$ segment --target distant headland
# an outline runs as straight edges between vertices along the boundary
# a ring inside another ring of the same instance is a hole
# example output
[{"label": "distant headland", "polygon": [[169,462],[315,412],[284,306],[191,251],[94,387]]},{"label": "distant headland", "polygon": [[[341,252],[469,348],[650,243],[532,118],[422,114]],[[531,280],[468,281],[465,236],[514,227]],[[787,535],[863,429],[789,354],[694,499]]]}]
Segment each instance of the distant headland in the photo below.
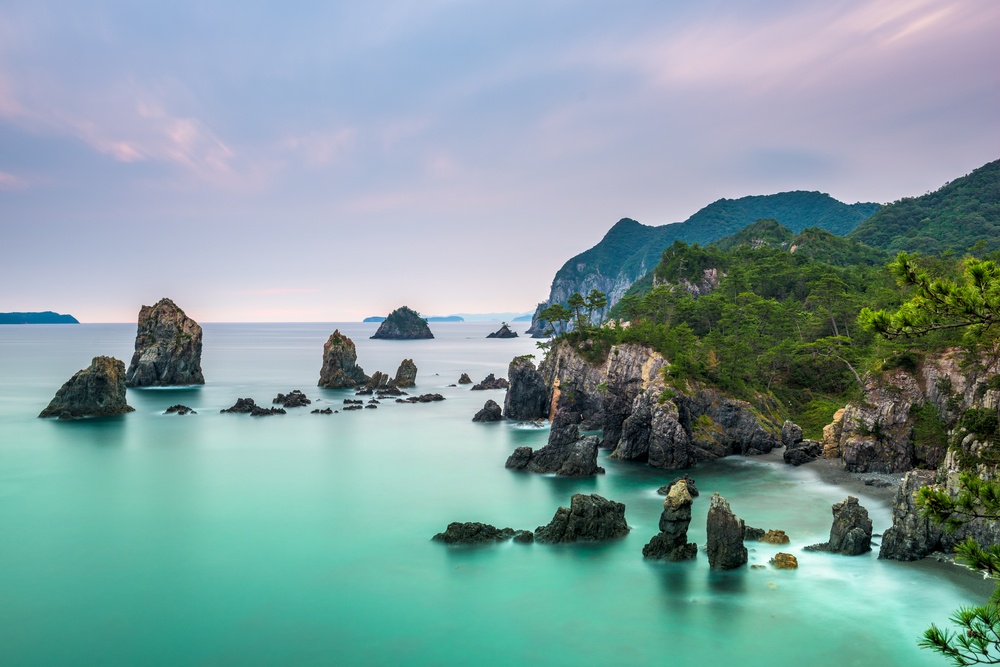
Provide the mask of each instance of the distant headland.
[{"label": "distant headland", "polygon": [[79,324],[79,321],[71,315],[67,314],[59,314],[52,311],[46,311],[42,312],[14,312],[0,313],[0,324]]}]

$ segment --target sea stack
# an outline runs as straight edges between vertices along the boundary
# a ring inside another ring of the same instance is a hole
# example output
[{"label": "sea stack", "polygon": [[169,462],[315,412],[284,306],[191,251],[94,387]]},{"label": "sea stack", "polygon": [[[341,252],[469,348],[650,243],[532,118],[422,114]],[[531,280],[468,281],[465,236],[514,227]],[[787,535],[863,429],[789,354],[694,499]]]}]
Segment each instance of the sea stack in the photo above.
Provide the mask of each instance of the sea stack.
[{"label": "sea stack", "polygon": [[620,538],[626,536],[630,529],[625,520],[625,505],[596,494],[573,494],[569,508],[560,507],[549,524],[537,528],[534,532],[535,542],[552,544],[582,541],[600,541]]},{"label": "sea stack", "polygon": [[530,355],[513,358],[508,368],[509,386],[504,402],[504,414],[507,419],[519,421],[530,421],[547,418],[549,414],[549,405],[548,392],[545,381],[531,360]]},{"label": "sea stack", "polygon": [[50,403],[38,416],[65,419],[96,416],[109,416],[123,414],[135,410],[126,404],[125,367],[123,361],[107,356],[93,357],[90,367],[80,370],[60,388]]},{"label": "sea stack", "polygon": [[715,492],[711,498],[707,521],[707,549],[709,562],[711,569],[732,570],[748,563],[748,552],[744,544],[744,521],[733,514],[726,499]]},{"label": "sea stack", "polygon": [[340,333],[338,329],[331,334],[323,349],[323,359],[318,386],[326,388],[351,388],[368,383],[370,378],[365,374],[362,368],[356,365],[357,356],[355,344],[350,338]]},{"label": "sea stack", "polygon": [[395,388],[409,388],[414,387],[418,370],[412,359],[404,359],[398,368],[392,383]]},{"label": "sea stack", "polygon": [[863,554],[871,551],[871,541],[873,530],[873,525],[866,510],[854,496],[849,496],[844,500],[832,505],[833,520],[829,542],[809,546],[804,548],[811,551],[826,551],[850,556]]},{"label": "sea stack", "polygon": [[415,311],[405,306],[403,306],[391,312],[381,324],[371,339],[430,339],[434,338],[426,321]]},{"label": "sea stack", "polygon": [[170,299],[164,297],[153,306],[142,305],[139,313],[135,350],[124,381],[128,387],[140,387],[194,385],[205,383],[200,363],[202,350],[202,328]]},{"label": "sea stack", "polygon": [[689,487],[686,478],[680,478],[669,485],[659,523],[660,533],[654,536],[643,549],[643,557],[676,562],[695,558],[697,553],[697,544],[687,542],[687,532],[692,516],[691,510],[693,498],[699,493],[693,484]]}]

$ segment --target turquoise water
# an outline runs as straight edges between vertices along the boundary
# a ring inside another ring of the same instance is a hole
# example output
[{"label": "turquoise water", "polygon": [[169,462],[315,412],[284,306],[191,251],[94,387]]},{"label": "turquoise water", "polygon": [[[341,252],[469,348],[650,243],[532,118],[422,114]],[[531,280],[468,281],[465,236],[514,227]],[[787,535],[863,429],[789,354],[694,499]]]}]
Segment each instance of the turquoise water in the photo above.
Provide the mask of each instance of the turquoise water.
[{"label": "turquoise water", "polygon": [[[641,465],[604,459],[607,475],[582,481],[511,473],[502,466],[516,445],[543,446],[548,431],[509,424],[473,424],[469,419],[488,397],[502,403],[503,391],[477,392],[450,386],[463,371],[478,380],[490,372],[503,375],[512,356],[537,351],[531,339],[485,340],[495,324],[434,324],[435,341],[369,341],[375,324],[206,324],[203,365],[208,385],[197,389],[128,390],[135,412],[121,418],[64,422],[34,418],[62,383],[99,353],[130,360],[135,325],[0,326],[0,663],[7,665],[497,665],[524,664],[582,665],[942,665],[940,658],[916,648],[916,638],[930,622],[944,623],[952,608],[982,600],[982,582],[930,563],[907,564],[803,552],[800,547],[827,539],[831,505],[847,493],[821,482],[806,468],[792,469],[773,459],[729,459],[693,470],[702,496],[695,501],[690,539],[703,546],[708,495],[718,490],[749,524],[789,532],[799,571],[750,570],[721,574],[710,572],[703,553],[691,564],[645,563],[640,549],[656,531],[663,500],[654,491],[676,475]],[[338,408],[349,392],[316,389],[323,343],[336,325],[355,340],[364,370],[393,372],[405,356],[419,366],[417,393],[442,392],[447,401],[326,415],[299,409],[269,419],[218,413],[244,395],[266,405],[278,393],[301,388],[316,404]],[[577,492],[594,492],[625,503],[632,534],[615,543],[583,546],[504,545],[472,549],[449,549],[428,539],[454,520],[476,520],[523,529],[542,525]],[[889,507],[874,498],[862,497],[879,533],[890,525]],[[779,548],[752,544],[751,563],[764,564]],[[198,415],[161,415],[174,402],[193,406]]]}]

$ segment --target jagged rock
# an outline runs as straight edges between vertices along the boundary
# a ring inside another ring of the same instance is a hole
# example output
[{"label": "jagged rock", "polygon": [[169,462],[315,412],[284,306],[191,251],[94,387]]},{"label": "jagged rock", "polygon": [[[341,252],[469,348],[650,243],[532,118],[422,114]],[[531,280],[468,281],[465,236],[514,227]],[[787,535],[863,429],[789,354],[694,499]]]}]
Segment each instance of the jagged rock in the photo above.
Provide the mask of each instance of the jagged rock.
[{"label": "jagged rock", "polygon": [[656,492],[660,495],[668,495],[672,487],[680,481],[685,481],[688,491],[693,498],[700,495],[695,482],[689,475],[686,474],[676,478],[669,483],[660,487]]},{"label": "jagged rock", "polygon": [[250,398],[238,398],[235,404],[229,408],[220,410],[220,413],[228,413],[249,414],[252,416],[268,416],[287,413],[283,408],[276,408],[274,407],[266,408],[256,405],[254,399]]},{"label": "jagged rock", "polygon": [[745,565],[748,561],[748,552],[744,544],[744,534],[745,526],[744,521],[733,514],[727,501],[716,492],[711,497],[707,520],[707,549],[709,562],[711,569],[729,570]]},{"label": "jagged rock", "polygon": [[549,417],[548,393],[543,377],[531,360],[530,355],[513,358],[508,367],[509,386],[504,402],[503,414],[507,419],[519,421],[532,421]]},{"label": "jagged rock", "polygon": [[279,404],[286,408],[304,407],[308,405],[312,402],[304,393],[296,389],[287,394],[279,394],[272,400],[272,404]]},{"label": "jagged rock", "polygon": [[509,385],[508,380],[504,378],[496,378],[493,373],[489,373],[481,382],[474,385],[470,390],[483,390],[504,389],[508,389]]},{"label": "jagged rock", "polygon": [[366,409],[377,409],[379,405],[375,404],[368,404],[363,407]]},{"label": "jagged rock", "polygon": [[786,420],[782,426],[781,433],[781,442],[786,448],[798,445],[803,439],[802,428],[790,421]]},{"label": "jagged rock", "polygon": [[355,399],[343,399],[343,404],[346,405],[363,405],[364,401],[363,400]]},{"label": "jagged rock", "polygon": [[311,414],[332,414],[335,412],[329,407],[323,409],[315,409],[311,411]]},{"label": "jagged rock", "polygon": [[323,361],[318,386],[331,389],[342,388],[351,388],[365,384],[370,380],[362,368],[356,365],[357,356],[355,344],[350,338],[340,333],[339,329],[334,331],[324,345],[323,352]]},{"label": "jagged rock", "polygon": [[858,555],[871,551],[872,523],[865,508],[860,505],[856,497],[850,496],[832,506],[832,511],[834,518],[828,542],[809,546],[804,548],[811,551],[826,551],[846,555]]},{"label": "jagged rock", "polygon": [[500,329],[495,332],[488,334],[485,338],[511,338],[518,337],[518,334],[510,329],[506,323],[503,323]]},{"label": "jagged rock", "polygon": [[757,540],[758,541],[775,545],[786,544],[790,544],[790,539],[783,530],[769,530]]},{"label": "jagged rock", "polygon": [[38,417],[57,417],[61,419],[118,415],[133,411],[126,401],[125,365],[123,361],[108,356],[99,356],[93,358],[90,366],[75,373],[57,392],[46,408],[41,411]]},{"label": "jagged rock", "polygon": [[823,447],[822,443],[812,440],[801,440],[793,445],[786,445],[786,449],[783,453],[783,459],[786,464],[797,466],[812,462],[823,455]]},{"label": "jagged rock", "polygon": [[392,382],[393,386],[399,388],[407,388],[414,387],[416,383],[417,369],[412,359],[404,359],[401,363]]},{"label": "jagged rock", "polygon": [[765,529],[752,527],[744,525],[744,541],[761,541],[761,540],[767,532]]},{"label": "jagged rock", "polygon": [[564,543],[568,542],[609,540],[624,537],[630,530],[625,520],[625,505],[602,497],[596,494],[573,494],[569,508],[560,507],[549,524],[537,528],[534,533],[535,542],[544,543]]},{"label": "jagged rock", "polygon": [[798,569],[798,563],[796,557],[791,554],[779,552],[768,561],[777,569]]},{"label": "jagged rock", "polygon": [[473,545],[499,542],[508,540],[514,537],[515,533],[514,529],[508,528],[499,529],[493,525],[476,522],[451,522],[447,527],[445,531],[434,535],[432,539],[447,544]]},{"label": "jagged rock", "polygon": [[363,405],[359,405],[354,404],[350,405],[346,405],[342,410],[347,411],[361,410],[365,407]]},{"label": "jagged rock", "polygon": [[200,362],[202,350],[202,328],[169,299],[163,298],[153,306],[143,305],[139,311],[135,350],[125,377],[126,387],[165,386],[205,384]]},{"label": "jagged rock", "polygon": [[532,447],[522,446],[516,448],[512,454],[508,458],[505,464],[505,468],[517,470],[526,470],[531,460],[533,453]]},{"label": "jagged rock", "polygon": [[654,536],[643,548],[643,557],[665,560],[672,562],[693,559],[697,553],[697,544],[687,542],[687,532],[691,519],[691,508],[694,495],[690,491],[686,479],[680,478],[670,484],[659,522],[660,533]]},{"label": "jagged rock", "polygon": [[462,373],[457,383],[461,385],[468,384],[474,383],[467,373]]},{"label": "jagged rock", "polygon": [[495,422],[503,419],[501,408],[496,402],[491,399],[486,401],[483,408],[473,417],[472,421],[477,422]]},{"label": "jagged rock", "polygon": [[376,390],[376,394],[379,398],[394,397],[407,395],[408,394],[395,387],[390,386],[383,389]]},{"label": "jagged rock", "polygon": [[547,445],[535,451],[528,447],[520,447],[508,458],[505,468],[540,473],[554,473],[559,476],[576,477],[589,476],[605,473],[604,469],[597,465],[599,439],[595,436],[581,437],[578,426],[572,423],[563,426],[553,425]]},{"label": "jagged rock", "polygon": [[167,408],[163,414],[176,414],[180,415],[193,414],[198,414],[194,410],[187,406],[179,404],[177,404]]},{"label": "jagged rock", "polygon": [[417,312],[405,306],[403,306],[391,312],[381,324],[376,332],[371,338],[376,339],[430,339],[434,337],[426,321]]}]

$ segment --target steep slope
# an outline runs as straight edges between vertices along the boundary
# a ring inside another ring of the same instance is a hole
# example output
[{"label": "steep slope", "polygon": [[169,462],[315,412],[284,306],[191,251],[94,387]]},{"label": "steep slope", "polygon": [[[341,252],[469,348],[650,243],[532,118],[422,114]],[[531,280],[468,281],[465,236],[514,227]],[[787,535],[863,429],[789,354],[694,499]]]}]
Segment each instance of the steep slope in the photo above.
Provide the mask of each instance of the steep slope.
[{"label": "steep slope", "polygon": [[996,160],[921,197],[905,198],[884,207],[863,223],[849,236],[853,239],[893,254],[901,250],[935,254],[948,250],[963,254],[979,241],[984,241],[983,251],[1000,250],[1000,160]]},{"label": "steep slope", "polygon": [[855,228],[878,209],[878,204],[868,203],[845,204],[819,192],[796,191],[760,196],[750,196],[737,199],[721,199],[701,209],[684,222],[654,227],[644,225],[627,218],[619,220],[597,245],[567,261],[556,274],[547,300],[538,306],[529,332],[541,336],[543,325],[536,314],[543,308],[554,303],[564,303],[573,292],[585,294],[595,289],[608,295],[609,308],[620,299],[634,282],[649,272],[659,261],[662,251],[676,240],[706,244],[738,231],[755,221],[764,218],[774,219],[794,232],[799,232],[808,227],[817,227],[838,234],[845,234]]}]

